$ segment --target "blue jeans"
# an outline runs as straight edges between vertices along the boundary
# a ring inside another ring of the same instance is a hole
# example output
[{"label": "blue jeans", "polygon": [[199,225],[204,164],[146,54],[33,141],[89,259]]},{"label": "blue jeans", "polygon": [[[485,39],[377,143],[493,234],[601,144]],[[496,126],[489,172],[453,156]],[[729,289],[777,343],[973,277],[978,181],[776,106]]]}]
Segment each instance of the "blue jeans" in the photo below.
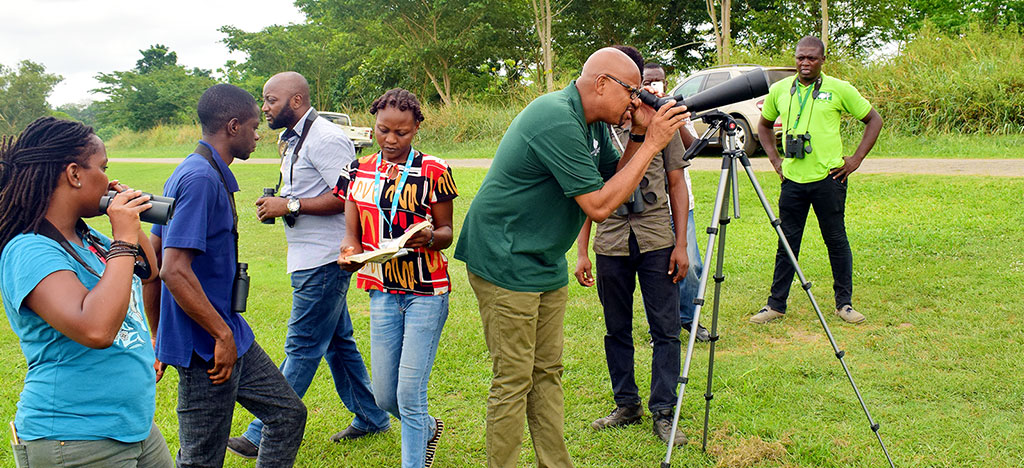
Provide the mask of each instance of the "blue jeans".
[{"label": "blue jeans", "polygon": [[266,422],[255,468],[292,466],[303,437],[307,413],[305,406],[261,347],[254,341],[249,350],[237,359],[227,383],[213,385],[207,372],[214,365],[194,354],[189,367],[175,367],[179,375],[177,411],[178,415],[180,447],[176,462],[177,468],[222,467],[236,401],[249,411]]},{"label": "blue jeans", "polygon": [[435,431],[435,421],[428,413],[427,387],[442,330],[448,315],[449,307],[449,294],[433,296],[419,296],[411,294],[394,294],[370,290],[371,332],[371,360],[374,395],[378,404],[401,421],[401,448],[402,468],[422,468],[425,463],[426,444]]},{"label": "blue jeans", "polygon": [[[293,272],[291,276],[293,291],[293,307],[285,344],[285,357],[279,368],[289,384],[301,398],[306,393],[322,359],[326,357],[340,399],[354,415],[352,426],[364,432],[376,432],[388,429],[390,423],[388,415],[378,407],[374,400],[365,364],[353,336],[353,328],[347,307],[346,296],[352,274],[343,270],[334,262],[319,267]],[[255,418],[242,436],[259,447],[263,423]]]},{"label": "blue jeans", "polygon": [[700,278],[703,270],[702,259],[697,242],[694,215],[693,210],[689,210],[687,229],[687,255],[689,262],[689,268],[686,276],[679,284],[679,298],[680,322],[685,326],[691,323],[696,307],[693,301],[696,297],[698,291]]}]

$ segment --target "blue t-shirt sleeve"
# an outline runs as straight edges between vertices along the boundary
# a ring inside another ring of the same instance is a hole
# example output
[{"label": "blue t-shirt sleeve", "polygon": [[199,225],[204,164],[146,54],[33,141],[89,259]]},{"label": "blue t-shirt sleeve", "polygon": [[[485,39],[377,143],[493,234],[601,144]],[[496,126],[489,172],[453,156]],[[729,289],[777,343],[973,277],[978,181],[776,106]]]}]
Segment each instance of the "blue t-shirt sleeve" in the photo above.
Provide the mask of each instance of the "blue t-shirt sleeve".
[{"label": "blue t-shirt sleeve", "polygon": [[558,182],[565,196],[570,198],[598,190],[602,187],[604,182],[596,163],[590,152],[592,145],[586,138],[581,128],[568,124],[551,127],[533,137],[530,144],[538,159],[549,171]]},{"label": "blue t-shirt sleeve", "polygon": [[3,260],[0,272],[2,279],[2,293],[5,307],[12,311],[19,311],[25,299],[43,279],[55,272],[63,270],[74,272],[74,260],[55,242],[42,236],[34,235],[23,235],[15,238],[4,248],[2,256]]},{"label": "blue t-shirt sleeve", "polygon": [[311,163],[320,174],[323,181],[329,187],[334,188],[340,175],[355,158],[355,151],[353,143],[343,135],[330,135],[322,141],[316,152],[311,152]]},{"label": "blue t-shirt sleeve", "polygon": [[205,252],[209,224],[217,198],[224,189],[220,180],[197,174],[191,174],[180,179],[174,194],[167,195],[176,198],[175,213],[173,218],[162,230],[162,247],[192,249]]}]

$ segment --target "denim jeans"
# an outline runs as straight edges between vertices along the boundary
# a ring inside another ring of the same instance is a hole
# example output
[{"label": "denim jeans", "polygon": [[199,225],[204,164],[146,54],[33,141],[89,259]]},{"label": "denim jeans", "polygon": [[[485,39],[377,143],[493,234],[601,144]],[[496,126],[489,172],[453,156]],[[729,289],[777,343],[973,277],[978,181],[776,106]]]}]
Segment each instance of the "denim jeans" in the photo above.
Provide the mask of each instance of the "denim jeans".
[{"label": "denim jeans", "polygon": [[178,397],[178,412],[180,449],[177,456],[177,468],[208,467],[222,467],[236,401],[246,409],[266,423],[259,448],[259,455],[256,462],[256,468],[289,467],[293,465],[304,431],[307,412],[303,403],[271,360],[257,343],[253,342],[249,350],[236,361],[229,379],[226,383],[216,385],[212,383],[207,372],[213,365],[193,354],[191,367],[176,367],[179,374]]},{"label": "denim jeans", "polygon": [[[852,254],[845,228],[845,203],[848,184],[829,177],[819,181],[803,184],[788,180],[782,182],[779,200],[779,216],[782,230],[795,255],[799,259],[800,246],[809,209],[813,207],[817,218],[823,240],[828,252],[832,273],[836,308],[851,304],[852,290]],[[787,300],[795,271],[780,239],[778,245],[771,294],[766,304],[773,309],[785,313]]]},{"label": "denim jeans", "polygon": [[673,408],[676,401],[675,387],[678,379],[680,366],[680,323],[677,318],[678,288],[667,272],[673,247],[641,253],[635,235],[629,233],[629,256],[596,256],[597,280],[598,293],[603,309],[607,332],[604,338],[605,353],[615,402],[618,407],[642,403],[634,376],[633,317],[633,299],[636,282],[640,284],[646,316],[654,344],[651,369],[651,388],[648,406],[652,412]]},{"label": "denim jeans", "polygon": [[693,301],[696,297],[699,287],[700,276],[703,270],[702,259],[696,237],[696,232],[693,209],[690,209],[687,227],[687,254],[689,265],[686,277],[679,284],[679,311],[681,325],[688,326],[692,321],[696,306]]},{"label": "denim jeans", "polygon": [[[390,425],[388,415],[377,406],[370,388],[370,379],[353,335],[353,327],[347,307],[346,297],[352,273],[342,270],[335,262],[315,268],[293,272],[291,276],[293,291],[293,306],[285,344],[285,357],[280,366],[281,372],[300,398],[306,393],[319,366],[321,359],[325,358],[331,371],[337,392],[342,402],[355,415],[351,426],[365,432],[385,431]],[[259,419],[254,419],[243,436],[255,445],[259,446],[263,424]]]},{"label": "denim jeans", "polygon": [[174,465],[164,438],[154,423],[149,436],[141,442],[125,443],[110,439],[92,440],[74,440],[64,441],[44,439],[23,442],[23,444],[14,446],[14,457],[21,457],[19,463],[24,463],[23,468],[60,468],[72,466],[78,468],[172,468]]},{"label": "denim jeans", "polygon": [[425,463],[426,444],[435,431],[435,420],[428,414],[427,390],[429,378],[436,354],[442,330],[449,312],[449,295],[421,296],[410,294],[393,294],[371,289],[370,294],[371,335],[371,357],[373,392],[379,407],[401,420],[401,456],[403,468],[422,468]]}]

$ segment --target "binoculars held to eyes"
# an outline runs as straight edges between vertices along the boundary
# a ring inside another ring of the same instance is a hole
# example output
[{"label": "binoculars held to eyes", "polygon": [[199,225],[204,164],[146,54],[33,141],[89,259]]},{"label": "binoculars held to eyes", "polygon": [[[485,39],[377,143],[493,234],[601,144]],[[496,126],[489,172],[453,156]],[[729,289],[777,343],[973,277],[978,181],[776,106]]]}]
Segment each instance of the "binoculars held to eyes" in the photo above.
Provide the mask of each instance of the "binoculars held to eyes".
[{"label": "binoculars held to eyes", "polygon": [[[140,213],[140,220],[147,223],[155,224],[166,225],[173,216],[175,204],[175,198],[159,196],[144,192],[140,195],[148,195],[150,199],[151,208]],[[106,214],[111,199],[117,195],[118,191],[110,191],[100,199],[99,205],[99,209],[102,214]]]}]

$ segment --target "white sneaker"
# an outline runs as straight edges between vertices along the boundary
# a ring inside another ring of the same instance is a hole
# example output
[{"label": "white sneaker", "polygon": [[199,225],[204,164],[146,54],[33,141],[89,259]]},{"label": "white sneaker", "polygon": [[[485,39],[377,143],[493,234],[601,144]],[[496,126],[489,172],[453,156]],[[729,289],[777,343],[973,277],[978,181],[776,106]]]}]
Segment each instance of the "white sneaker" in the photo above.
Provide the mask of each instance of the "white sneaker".
[{"label": "white sneaker", "polygon": [[841,308],[836,310],[835,313],[841,318],[845,321],[849,323],[859,323],[865,321],[866,317],[862,314],[853,309],[851,305],[846,305]]},{"label": "white sneaker", "polygon": [[784,314],[771,308],[770,306],[765,306],[756,314],[749,318],[750,323],[765,324],[784,317]]}]

